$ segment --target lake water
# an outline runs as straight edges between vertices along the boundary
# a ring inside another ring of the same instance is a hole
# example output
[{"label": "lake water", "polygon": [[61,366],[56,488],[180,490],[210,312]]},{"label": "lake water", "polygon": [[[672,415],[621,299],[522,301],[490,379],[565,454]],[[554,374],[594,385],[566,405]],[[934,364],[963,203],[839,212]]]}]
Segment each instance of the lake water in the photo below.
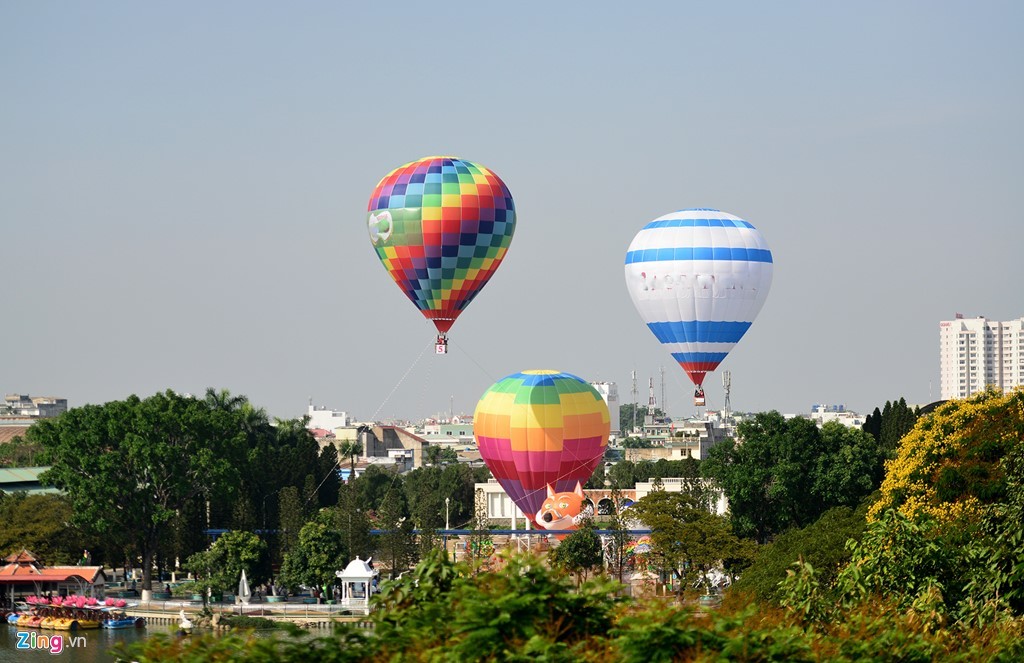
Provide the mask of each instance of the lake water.
[{"label": "lake water", "polygon": [[[110,663],[119,660],[108,651],[119,643],[134,643],[143,641],[146,637],[158,633],[170,634],[176,632],[176,627],[171,625],[153,626],[142,629],[102,629],[79,631],[75,633],[33,629],[19,629],[6,624],[0,624],[0,663],[17,663],[33,661],[65,661],[77,663]],[[59,654],[52,654],[41,649],[18,649],[19,632],[28,633],[28,639],[34,631],[37,637],[59,635],[63,636],[63,651]],[[289,637],[282,630],[255,631],[256,637]],[[330,634],[330,629],[314,629],[299,638],[313,638]]]},{"label": "lake water", "polygon": [[[107,652],[118,643],[132,643],[142,641],[149,633],[162,632],[159,626],[154,629],[123,629],[111,630],[107,629],[85,630],[72,633],[33,629],[22,629],[4,624],[0,624],[0,663],[7,663],[41,661],[69,661],[87,663],[108,663],[118,660]],[[20,633],[29,633],[28,639],[34,631],[36,637],[59,635],[63,636],[63,651],[59,654],[52,654],[47,650],[17,648]]]}]

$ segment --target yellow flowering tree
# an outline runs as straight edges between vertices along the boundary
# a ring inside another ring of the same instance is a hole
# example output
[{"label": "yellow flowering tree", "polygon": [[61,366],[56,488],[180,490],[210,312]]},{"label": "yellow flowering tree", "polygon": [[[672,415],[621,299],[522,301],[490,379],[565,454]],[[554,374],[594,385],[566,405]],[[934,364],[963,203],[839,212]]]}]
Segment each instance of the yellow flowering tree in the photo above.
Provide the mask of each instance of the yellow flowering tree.
[{"label": "yellow flowering tree", "polygon": [[1024,390],[1019,389],[1006,395],[990,390],[969,399],[949,401],[919,420],[914,428],[901,441],[895,458],[886,462],[886,475],[881,487],[881,498],[869,509],[868,520],[877,520],[887,509],[895,509],[907,517],[929,516],[940,522],[949,522],[966,517],[973,520],[981,515],[985,505],[1003,502],[1007,496],[1005,470],[1002,460],[1008,453],[1024,443]]}]

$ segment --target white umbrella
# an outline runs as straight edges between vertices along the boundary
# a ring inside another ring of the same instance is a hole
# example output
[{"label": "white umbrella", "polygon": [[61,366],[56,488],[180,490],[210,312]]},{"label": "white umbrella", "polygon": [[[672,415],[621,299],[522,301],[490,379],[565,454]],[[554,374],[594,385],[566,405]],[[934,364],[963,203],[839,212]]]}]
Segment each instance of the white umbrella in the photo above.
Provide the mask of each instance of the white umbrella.
[{"label": "white umbrella", "polygon": [[243,604],[248,604],[252,595],[246,577],[244,569],[243,568],[238,589],[238,596]]}]

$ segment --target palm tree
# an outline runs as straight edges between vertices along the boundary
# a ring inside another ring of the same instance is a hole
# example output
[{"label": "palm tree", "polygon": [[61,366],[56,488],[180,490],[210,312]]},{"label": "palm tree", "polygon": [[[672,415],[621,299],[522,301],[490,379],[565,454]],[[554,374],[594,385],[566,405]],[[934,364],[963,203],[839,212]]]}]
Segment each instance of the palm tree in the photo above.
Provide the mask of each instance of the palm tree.
[{"label": "palm tree", "polygon": [[351,463],[351,471],[349,478],[350,483],[355,477],[355,469],[356,457],[362,455],[364,448],[362,442],[358,440],[346,440],[341,442],[338,448],[338,452],[339,458],[349,458]]}]

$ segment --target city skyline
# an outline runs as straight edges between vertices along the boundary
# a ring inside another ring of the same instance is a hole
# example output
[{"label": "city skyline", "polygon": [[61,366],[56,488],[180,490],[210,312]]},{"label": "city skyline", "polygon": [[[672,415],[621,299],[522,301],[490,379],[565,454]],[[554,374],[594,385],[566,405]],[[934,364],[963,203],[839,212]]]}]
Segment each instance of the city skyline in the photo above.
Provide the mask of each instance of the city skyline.
[{"label": "city skyline", "polygon": [[[1024,277],[1019,156],[1024,152],[1024,48],[1015,35],[1024,13],[1019,3],[822,6],[812,3],[689,7],[662,2],[642,8],[617,5],[486,7],[470,4],[345,7],[316,2],[293,8],[272,3],[144,5],[125,2],[69,5],[41,2],[0,5],[0,78],[7,102],[0,107],[0,260],[8,279],[0,341],[4,392],[65,397],[72,407],[168,390],[201,395],[208,386],[242,394],[277,418],[301,417],[310,400],[361,419],[416,419],[450,411],[471,414],[481,394],[501,377],[527,369],[555,369],[618,385],[620,403],[631,403],[630,372],[637,371],[640,404],[664,366],[669,414],[692,415],[692,385],[639,318],[624,285],[623,263],[630,241],[647,222],[675,210],[710,206],[746,219],[762,232],[775,260],[775,277],[764,307],[745,336],[705,384],[709,408],[722,407],[721,372],[731,371],[733,410],[805,412],[815,403],[839,403],[864,414],[892,399],[922,404],[939,398],[939,322],[959,313],[1008,321],[1024,315],[1017,285]],[[503,179],[516,202],[517,228],[502,266],[450,331],[449,355],[433,356],[434,328],[396,288],[374,254],[366,228],[366,204],[377,182],[394,167],[431,154],[450,154],[481,163]]]}]

